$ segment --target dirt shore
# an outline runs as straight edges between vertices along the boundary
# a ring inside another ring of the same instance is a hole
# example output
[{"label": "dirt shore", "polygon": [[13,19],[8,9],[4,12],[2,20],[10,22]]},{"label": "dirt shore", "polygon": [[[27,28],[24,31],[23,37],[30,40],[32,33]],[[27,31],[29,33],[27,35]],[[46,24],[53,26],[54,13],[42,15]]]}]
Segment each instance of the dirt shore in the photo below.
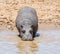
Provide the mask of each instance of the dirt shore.
[{"label": "dirt shore", "polygon": [[50,28],[54,28],[52,29],[56,28],[60,28],[60,0],[0,0],[0,30],[9,30],[7,29],[11,30],[15,30],[16,31],[17,30],[15,26],[15,21],[18,11],[21,7],[27,6],[31,6],[31,7],[35,8],[38,16],[39,24],[38,22],[39,25],[40,30],[41,29]]}]

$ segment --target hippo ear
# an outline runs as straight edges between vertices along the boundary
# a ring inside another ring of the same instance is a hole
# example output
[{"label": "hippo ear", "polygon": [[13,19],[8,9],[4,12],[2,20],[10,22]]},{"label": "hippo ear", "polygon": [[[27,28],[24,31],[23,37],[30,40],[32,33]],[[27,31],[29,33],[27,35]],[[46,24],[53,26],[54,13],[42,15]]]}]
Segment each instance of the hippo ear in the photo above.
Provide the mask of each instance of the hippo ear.
[{"label": "hippo ear", "polygon": [[21,25],[21,28],[23,28],[23,25]]}]

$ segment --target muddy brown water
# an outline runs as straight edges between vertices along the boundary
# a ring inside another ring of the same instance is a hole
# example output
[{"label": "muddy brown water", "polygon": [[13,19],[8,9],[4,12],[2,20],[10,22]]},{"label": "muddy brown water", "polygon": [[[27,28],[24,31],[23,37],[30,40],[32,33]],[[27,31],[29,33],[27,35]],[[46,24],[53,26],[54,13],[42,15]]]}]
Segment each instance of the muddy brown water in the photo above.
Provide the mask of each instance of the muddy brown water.
[{"label": "muddy brown water", "polygon": [[34,41],[22,41],[21,38],[20,39],[17,35],[18,33],[14,31],[6,30],[1,30],[0,33],[0,54],[60,54],[60,29],[55,29],[53,30],[40,30],[37,32],[41,35],[38,37],[34,38]]}]

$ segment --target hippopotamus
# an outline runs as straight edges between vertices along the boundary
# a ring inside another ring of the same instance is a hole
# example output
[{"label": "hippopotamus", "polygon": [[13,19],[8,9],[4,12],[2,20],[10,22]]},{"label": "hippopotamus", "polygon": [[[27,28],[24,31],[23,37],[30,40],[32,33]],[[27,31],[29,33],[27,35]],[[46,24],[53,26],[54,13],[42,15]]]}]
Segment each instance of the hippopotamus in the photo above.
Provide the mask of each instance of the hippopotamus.
[{"label": "hippopotamus", "polygon": [[18,13],[16,19],[16,26],[19,33],[19,35],[21,38],[21,39],[26,41],[27,40],[28,41],[33,40],[38,29],[38,17],[35,9],[31,7],[27,6],[23,7],[18,11]]}]

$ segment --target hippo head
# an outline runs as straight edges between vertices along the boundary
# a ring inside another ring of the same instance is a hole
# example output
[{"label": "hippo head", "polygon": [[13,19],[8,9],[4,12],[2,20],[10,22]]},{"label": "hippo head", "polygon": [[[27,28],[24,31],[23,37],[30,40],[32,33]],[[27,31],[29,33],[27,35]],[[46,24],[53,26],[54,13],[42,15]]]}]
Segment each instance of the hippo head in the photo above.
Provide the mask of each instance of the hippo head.
[{"label": "hippo head", "polygon": [[22,39],[22,40],[29,41],[33,40],[33,25],[21,25],[20,35]]}]

